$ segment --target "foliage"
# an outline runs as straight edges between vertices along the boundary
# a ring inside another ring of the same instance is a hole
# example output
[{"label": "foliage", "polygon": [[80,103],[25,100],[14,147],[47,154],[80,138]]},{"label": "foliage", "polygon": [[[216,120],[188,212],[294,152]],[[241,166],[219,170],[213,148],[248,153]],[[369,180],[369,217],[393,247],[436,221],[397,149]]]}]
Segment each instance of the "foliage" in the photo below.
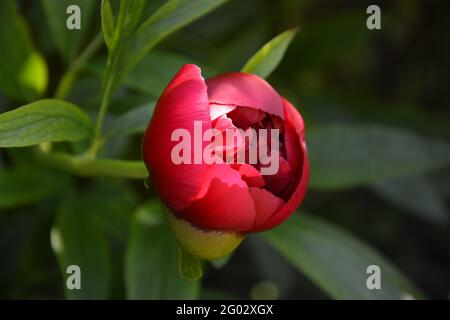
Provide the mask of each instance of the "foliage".
[{"label": "foliage", "polygon": [[[26,8],[21,1],[8,0],[0,2],[0,174],[0,297],[61,297],[63,292],[68,299],[118,298],[149,299],[213,297],[211,288],[240,272],[243,264],[250,265],[240,252],[251,251],[258,271],[241,271],[247,277],[235,288],[224,285],[219,294],[248,298],[249,286],[261,280],[269,280],[280,288],[281,297],[297,297],[299,292],[338,299],[395,299],[435,297],[445,293],[439,277],[448,277],[441,262],[450,257],[445,235],[448,230],[448,169],[450,162],[448,126],[442,106],[448,105],[446,81],[427,83],[420,73],[429,57],[414,56],[397,68],[384,65],[392,62],[384,56],[384,49],[393,55],[416,45],[415,37],[406,26],[414,19],[433,19],[417,10],[421,6],[417,0],[401,4],[408,9],[400,16],[397,7],[387,6],[385,29],[391,26],[398,31],[376,36],[359,24],[365,20],[365,7],[356,3],[350,10],[323,8],[330,16],[316,15],[323,7],[315,2],[269,1],[265,8],[262,1],[247,2],[220,0],[169,0],[157,7],[162,1],[130,0],[103,0],[101,6],[94,1],[34,1]],[[175,72],[186,62],[200,65],[205,77],[221,72],[242,70],[267,78],[300,109],[307,123],[306,134],[311,170],[310,190],[301,211],[282,225],[259,236],[275,250],[274,255],[262,244],[244,246],[234,255],[205,268],[206,280],[191,280],[201,278],[201,263],[180,250],[167,226],[162,209],[152,186],[144,187],[147,171],[140,158],[140,138],[148,123],[156,100]],[[79,4],[83,13],[81,31],[71,31],[65,28],[67,4]],[[78,263],[83,271],[83,290],[66,290],[67,266]],[[381,266],[383,287],[379,292],[366,289],[367,265]],[[57,266],[62,277],[47,277]],[[419,240],[412,242],[416,234],[408,228],[421,231]],[[423,274],[429,268],[436,270],[436,276]],[[434,258],[423,241],[437,251]],[[261,17],[260,25],[253,21],[259,12]],[[314,284],[314,289],[307,288],[308,281]],[[443,74],[433,71],[437,80]],[[270,32],[262,24],[273,27]]]}]

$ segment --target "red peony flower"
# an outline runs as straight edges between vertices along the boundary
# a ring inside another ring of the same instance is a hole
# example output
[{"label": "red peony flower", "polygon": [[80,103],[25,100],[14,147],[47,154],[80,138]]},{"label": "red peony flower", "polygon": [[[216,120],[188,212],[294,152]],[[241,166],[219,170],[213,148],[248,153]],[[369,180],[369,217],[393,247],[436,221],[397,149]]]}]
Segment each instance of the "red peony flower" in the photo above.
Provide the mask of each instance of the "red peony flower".
[{"label": "red peony flower", "polygon": [[255,75],[238,72],[222,74],[205,81],[201,75],[201,70],[195,65],[185,65],[175,76],[159,99],[143,140],[142,148],[143,158],[156,188],[165,204],[179,221],[198,230],[242,234],[263,231],[272,228],[286,220],[300,204],[305,194],[309,176],[309,172],[303,120],[299,112],[264,80]]}]

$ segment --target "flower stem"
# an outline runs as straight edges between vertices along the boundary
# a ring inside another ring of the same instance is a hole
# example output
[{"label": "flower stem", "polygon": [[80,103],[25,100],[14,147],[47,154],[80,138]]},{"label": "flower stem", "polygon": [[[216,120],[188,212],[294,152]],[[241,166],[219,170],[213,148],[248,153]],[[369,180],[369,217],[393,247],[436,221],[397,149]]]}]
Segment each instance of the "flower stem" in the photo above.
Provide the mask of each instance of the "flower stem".
[{"label": "flower stem", "polygon": [[37,155],[38,161],[45,165],[56,168],[58,168],[76,175],[89,177],[92,176],[99,176],[118,177],[127,178],[144,179],[149,175],[143,162],[139,161],[130,161],[111,159],[93,159],[86,157],[74,156],[66,153],[56,152],[45,152],[40,150]]},{"label": "flower stem", "polygon": [[110,46],[109,50],[107,63],[102,82],[102,91],[101,102],[96,124],[94,136],[91,146],[87,153],[88,157],[95,158],[98,150],[101,145],[101,137],[103,124],[112,96],[116,83],[116,70],[118,62],[122,53],[123,47],[122,45],[125,20],[128,6],[128,0],[121,0],[117,25],[114,32],[113,40]]}]

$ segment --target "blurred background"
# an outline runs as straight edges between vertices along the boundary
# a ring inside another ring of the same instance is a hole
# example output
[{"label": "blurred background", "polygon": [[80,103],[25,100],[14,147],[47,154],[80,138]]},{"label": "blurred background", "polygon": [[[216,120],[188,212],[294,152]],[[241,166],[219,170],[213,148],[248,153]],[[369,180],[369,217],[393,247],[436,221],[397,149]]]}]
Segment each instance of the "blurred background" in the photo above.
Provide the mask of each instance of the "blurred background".
[{"label": "blurred background", "polygon": [[[338,1],[316,0],[230,0],[218,9],[172,35],[146,56],[115,94],[107,121],[133,108],[155,101],[180,66],[187,62],[199,64],[206,76],[229,71],[238,71],[262,45],[287,28],[300,27],[283,60],[268,81],[295,105],[304,117],[312,167],[311,186],[300,209],[329,222],[357,237],[377,250],[419,287],[429,299],[448,299],[450,292],[450,229],[449,225],[450,175],[448,148],[450,136],[449,56],[450,36],[449,2],[444,0]],[[156,195],[139,180],[97,179],[78,178],[62,172],[36,167],[31,160],[30,148],[0,150],[0,299],[64,298],[63,280],[51,244],[50,235],[56,213],[62,210],[92,211],[97,214],[90,228],[105,230],[112,263],[107,268],[111,278],[108,298],[125,298],[124,262],[132,215],[141,204]],[[329,299],[328,295],[257,235],[248,238],[224,266],[206,264],[200,298],[228,298]],[[17,1],[19,12],[28,26],[33,45],[42,55],[48,67],[48,85],[43,96],[53,96],[63,73],[79,49],[86,46],[100,30],[99,3],[84,13],[86,27],[76,43],[78,47],[61,55],[60,41],[56,41],[46,7],[53,1],[23,1]],[[106,57],[106,49],[102,47],[81,74],[67,98],[94,116],[98,108],[101,77]],[[114,138],[104,149],[105,156],[129,159],[140,159],[140,135]],[[27,99],[13,94],[3,85],[0,89],[0,111],[5,112],[26,103]],[[381,8],[381,30],[366,29],[366,6],[377,3]],[[0,21],[2,46],[13,46],[14,36],[5,43],[9,26]],[[164,2],[151,0],[146,10],[150,13]],[[87,236],[80,245],[87,246],[98,238]],[[73,234],[74,238],[83,238],[88,231]],[[421,142],[416,150],[412,140]],[[398,163],[399,159],[408,159],[406,164]],[[347,159],[354,159],[346,168]],[[81,142],[74,150],[84,147]]]}]

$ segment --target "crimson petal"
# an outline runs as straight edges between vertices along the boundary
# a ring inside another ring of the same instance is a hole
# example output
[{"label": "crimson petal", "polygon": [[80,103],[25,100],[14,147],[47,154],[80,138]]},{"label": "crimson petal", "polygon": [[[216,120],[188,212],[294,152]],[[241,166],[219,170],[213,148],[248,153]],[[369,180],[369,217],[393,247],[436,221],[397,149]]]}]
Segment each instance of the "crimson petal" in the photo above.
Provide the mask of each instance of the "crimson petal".
[{"label": "crimson petal", "polygon": [[274,195],[270,192],[264,189],[253,187],[250,189],[250,193],[255,205],[255,209],[256,213],[254,225],[251,231],[253,231],[253,228],[258,228],[263,225],[267,220],[285,204],[283,200]]},{"label": "crimson petal", "polygon": [[249,230],[252,226],[255,218],[255,208],[247,185],[241,178],[240,174],[234,170],[227,164],[217,164],[210,167],[207,172],[204,183],[200,191],[196,200],[184,211],[179,215],[189,221],[196,226],[212,230],[229,231],[236,231],[241,232]]},{"label": "crimson petal", "polygon": [[[169,84],[157,102],[153,115],[145,134],[142,145],[142,155],[155,186],[161,197],[168,207],[174,211],[183,210],[189,206],[200,190],[204,176],[208,168],[206,164],[175,164],[171,158],[171,153],[174,146],[180,142],[171,140],[171,136],[175,129],[186,129],[191,135],[191,140],[194,135],[194,121],[201,121],[202,132],[211,128],[211,124],[207,88],[200,69],[195,65],[189,64],[183,66]],[[207,146],[209,142],[202,142],[202,150]]]},{"label": "crimson petal", "polygon": [[241,164],[237,163],[235,164],[231,164],[231,167],[236,170],[241,174],[242,179],[246,182],[249,187],[262,187],[265,185],[265,181],[260,172],[255,168],[251,165],[245,163]]},{"label": "crimson petal", "polygon": [[[296,188],[288,202],[276,213],[269,218],[266,222],[259,226],[252,228],[251,232],[260,232],[274,227],[286,220],[297,208],[302,201],[305,195],[309,178],[309,162],[307,156],[307,152],[305,140],[304,125],[303,119],[297,110],[286,99],[282,98],[283,103],[286,113],[286,123],[292,127],[295,131],[297,141],[301,148],[300,153],[296,155],[300,160],[301,167],[298,169],[299,181]],[[290,157],[294,157],[293,153]]]},{"label": "crimson petal", "polygon": [[278,116],[284,120],[284,110],[280,97],[270,84],[261,78],[255,75],[239,72],[232,72],[219,75],[209,79],[206,81],[208,88],[208,96],[210,102],[216,104],[233,105],[243,107],[248,107],[264,111],[270,114]]}]

